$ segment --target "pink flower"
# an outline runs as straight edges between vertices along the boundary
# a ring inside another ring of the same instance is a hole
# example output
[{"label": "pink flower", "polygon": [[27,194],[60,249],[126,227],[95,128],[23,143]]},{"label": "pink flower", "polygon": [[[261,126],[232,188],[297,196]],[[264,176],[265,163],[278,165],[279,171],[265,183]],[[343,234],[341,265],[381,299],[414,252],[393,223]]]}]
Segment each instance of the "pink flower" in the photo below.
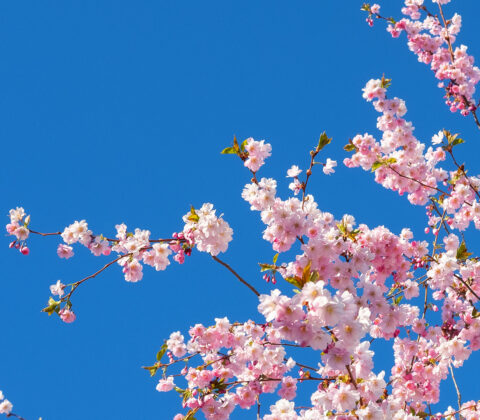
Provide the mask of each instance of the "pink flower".
[{"label": "pink flower", "polygon": [[68,309],[64,308],[59,311],[59,315],[63,322],[67,323],[71,323],[75,321],[76,317],[76,316],[73,311],[72,311]]},{"label": "pink flower", "polygon": [[19,241],[23,241],[27,239],[30,233],[27,227],[23,226],[18,226],[13,233],[17,238]]},{"label": "pink flower", "polygon": [[[212,204],[204,203],[201,208],[195,211],[198,218],[197,220],[191,218],[191,213],[186,214],[183,218],[185,223],[184,232],[186,237],[192,236],[198,251],[207,252],[215,256],[222,252],[226,251],[229,243],[232,239],[233,231],[225,220],[221,216],[217,216]],[[184,262],[182,257],[178,262]]]},{"label": "pink flower", "polygon": [[157,391],[162,392],[167,392],[173,389],[175,385],[173,381],[175,379],[171,376],[170,376],[165,380],[166,379],[161,379],[157,385],[156,388]]},{"label": "pink flower", "polygon": [[69,259],[70,258],[74,255],[73,248],[70,246],[63,244],[59,244],[57,250],[57,255],[61,258]]},{"label": "pink flower", "polygon": [[245,148],[248,153],[248,157],[245,162],[244,165],[253,172],[257,172],[264,163],[264,160],[271,155],[271,145],[263,140],[259,141],[256,141],[252,138],[248,138]]},{"label": "pink flower", "polygon": [[282,383],[281,388],[278,392],[279,396],[284,399],[289,400],[291,400],[295,398],[297,389],[297,379],[293,378],[294,377],[287,376],[282,379]]},{"label": "pink flower", "polygon": [[374,14],[378,14],[380,10],[380,5],[376,4],[373,4],[370,8],[370,12]]}]

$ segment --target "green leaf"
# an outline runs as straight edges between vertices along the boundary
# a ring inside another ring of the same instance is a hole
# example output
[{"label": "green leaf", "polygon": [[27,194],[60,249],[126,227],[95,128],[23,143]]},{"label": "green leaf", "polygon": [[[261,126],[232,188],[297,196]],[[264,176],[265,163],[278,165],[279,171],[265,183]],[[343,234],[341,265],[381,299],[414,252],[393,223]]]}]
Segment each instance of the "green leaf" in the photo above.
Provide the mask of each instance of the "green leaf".
[{"label": "green leaf", "polygon": [[167,345],[166,340],[163,345],[161,347],[156,356],[156,360],[160,362],[163,356],[166,352],[168,348]]},{"label": "green leaf", "polygon": [[327,136],[326,132],[323,132],[320,136],[320,137],[317,148],[317,152],[321,150],[327,145],[330,144],[332,139]]},{"label": "green leaf", "polygon": [[279,253],[278,253],[274,255],[273,260],[273,264],[276,264],[277,258],[278,260]]},{"label": "green leaf", "polygon": [[341,223],[337,223],[337,227],[339,230],[343,235],[346,234],[346,228],[343,222]]},{"label": "green leaf", "polygon": [[401,295],[397,297],[394,300],[394,305],[399,305],[399,304],[403,298],[403,295]]},{"label": "green leaf", "polygon": [[385,78],[385,77],[386,76],[382,75],[381,83],[381,87],[383,88],[387,88],[391,86],[392,79]]},{"label": "green leaf", "polygon": [[361,8],[360,10],[365,11],[370,11],[371,8],[369,3],[364,3]]},{"label": "green leaf", "polygon": [[259,265],[261,268],[261,272],[263,272],[267,271],[272,270],[273,266],[269,264],[259,263]]},{"label": "green leaf", "polygon": [[241,143],[240,148],[243,153],[245,151],[245,147],[247,143],[248,139],[246,139]]},{"label": "green leaf", "polygon": [[302,286],[306,283],[307,283],[310,278],[311,265],[311,261],[309,260],[306,266],[304,267],[302,275]]},{"label": "green leaf", "polygon": [[190,213],[190,214],[187,219],[188,220],[196,223],[197,222],[199,221],[199,217],[195,210],[193,206],[191,206]]},{"label": "green leaf", "polygon": [[194,416],[197,411],[197,409],[193,410],[190,410],[184,418],[184,420],[196,420],[196,418]]},{"label": "green leaf", "polygon": [[46,312],[49,316],[53,314],[54,312],[58,312],[60,308],[60,301],[55,301],[51,296],[48,301],[48,306],[43,309],[42,308],[42,312]]},{"label": "green leaf", "polygon": [[312,271],[310,275],[309,281],[311,282],[315,282],[318,281],[319,277],[319,273],[316,271]]},{"label": "green leaf", "polygon": [[233,147],[228,147],[224,149],[221,152],[221,154],[235,154],[237,153]]},{"label": "green leaf", "polygon": [[356,152],[358,150],[356,146],[352,143],[349,143],[343,147],[345,151],[350,152],[354,151]]},{"label": "green leaf", "polygon": [[375,172],[379,167],[380,169],[380,167],[385,165],[385,163],[381,161],[376,161],[372,164],[371,171],[371,172]]},{"label": "green leaf", "polygon": [[467,251],[465,241],[462,241],[462,242],[457,250],[456,257],[459,260],[463,261],[469,259],[467,258],[473,254],[468,252]]},{"label": "green leaf", "polygon": [[152,366],[147,366],[141,367],[144,369],[149,371],[151,377],[153,377],[156,373],[158,369],[158,366],[154,365]]},{"label": "green leaf", "polygon": [[461,138],[457,138],[450,144],[453,146],[455,146],[459,144],[465,143],[465,141]]},{"label": "green leaf", "polygon": [[233,147],[236,153],[238,154],[240,153],[240,149],[239,144],[236,138],[236,136],[234,136],[233,143]]},{"label": "green leaf", "polygon": [[[453,147],[459,144],[465,143],[465,141],[461,138],[458,137],[459,134],[458,133],[454,134],[450,133],[449,131],[444,129],[443,132],[447,140],[449,146]],[[447,147],[443,146],[444,151],[445,150],[448,150],[448,145]]]},{"label": "green leaf", "polygon": [[298,279],[295,277],[286,277],[285,280],[289,283],[293,285],[299,289],[302,289],[302,286]]}]

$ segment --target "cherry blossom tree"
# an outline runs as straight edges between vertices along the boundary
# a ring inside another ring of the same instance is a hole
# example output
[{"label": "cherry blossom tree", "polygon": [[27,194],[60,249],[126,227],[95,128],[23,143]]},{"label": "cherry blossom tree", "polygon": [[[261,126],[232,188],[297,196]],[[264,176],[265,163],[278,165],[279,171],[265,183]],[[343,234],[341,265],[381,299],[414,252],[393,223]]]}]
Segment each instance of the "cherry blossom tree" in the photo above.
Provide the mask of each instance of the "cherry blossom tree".
[{"label": "cherry blossom tree", "polygon": [[[181,403],[175,420],[196,418],[202,414],[207,420],[227,420],[233,411],[253,408],[255,415],[265,420],[324,419],[436,419],[447,418],[480,419],[480,404],[476,401],[463,401],[454,373],[480,346],[480,260],[470,252],[462,232],[468,229],[480,229],[480,177],[468,174],[467,165],[458,161],[455,151],[465,140],[451,130],[442,127],[427,144],[415,137],[413,124],[406,119],[407,102],[393,95],[392,81],[384,76],[367,81],[362,94],[379,114],[377,122],[380,138],[368,133],[356,135],[343,147],[348,154],[343,162],[346,167],[370,171],[378,183],[426,209],[425,232],[432,240],[417,240],[407,226],[397,235],[384,226],[367,226],[348,214],[339,219],[318,205],[308,185],[311,176],[332,175],[338,163],[325,155],[332,140],[324,131],[311,151],[306,165],[295,165],[286,170],[291,196],[283,199],[277,195],[277,179],[261,177],[261,169],[275,145],[249,138],[229,144],[222,152],[245,166],[247,183],[240,195],[265,224],[263,239],[270,243],[274,254],[271,262],[258,261],[264,280],[272,285],[270,293],[263,294],[223,257],[234,235],[226,217],[209,202],[186,210],[181,228],[172,235],[152,239],[150,231],[119,224],[108,236],[91,230],[86,220],[76,221],[61,230],[50,232],[37,231],[37,221],[21,207],[12,208],[6,230],[13,238],[9,246],[27,256],[35,246],[34,236],[58,238],[57,256],[66,259],[74,257],[75,247],[86,246],[95,257],[107,256],[111,260],[89,276],[69,284],[53,283],[44,312],[67,323],[77,322],[74,304],[76,293],[114,264],[121,266],[126,282],[140,282],[145,265],[162,272],[173,262],[185,264],[193,251],[206,253],[252,293],[264,322],[235,322],[220,317],[211,325],[194,324],[188,331],[175,331],[166,339],[150,365],[144,367],[156,381],[157,391],[178,393]],[[480,128],[475,91],[480,74],[465,46],[454,44],[463,22],[458,14],[447,17],[443,7],[451,0],[405,0],[401,18],[382,16],[379,4],[363,4],[368,25],[383,24],[393,38],[406,38],[409,49],[434,72],[448,107]],[[389,372],[377,369],[372,342],[383,341],[391,345],[395,361]],[[433,404],[442,403],[439,385],[449,377],[453,382],[457,403],[456,407],[448,400],[440,412],[432,411]],[[0,392],[0,413],[16,417],[11,404]],[[307,406],[296,405],[297,395],[314,386]],[[303,350],[316,354],[316,364],[307,364],[302,357]],[[275,284],[286,281],[294,292],[284,294]],[[263,406],[264,394],[276,394],[273,405]]]}]

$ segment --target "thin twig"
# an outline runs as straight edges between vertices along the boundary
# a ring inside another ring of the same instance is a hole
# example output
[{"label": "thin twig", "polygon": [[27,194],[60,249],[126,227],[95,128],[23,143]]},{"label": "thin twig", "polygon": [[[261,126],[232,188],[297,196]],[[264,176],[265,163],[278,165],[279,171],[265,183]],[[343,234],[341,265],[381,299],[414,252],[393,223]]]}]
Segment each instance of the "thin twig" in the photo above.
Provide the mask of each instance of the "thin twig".
[{"label": "thin twig", "polygon": [[43,233],[37,231],[31,230],[33,229],[28,229],[30,233],[36,234],[42,236],[48,236],[61,235],[62,232]]},{"label": "thin twig", "polygon": [[6,417],[14,417],[20,420],[25,420],[24,418],[16,414],[11,412],[11,413],[6,414]]},{"label": "thin twig", "polygon": [[398,175],[403,178],[408,179],[412,181],[417,183],[426,188],[432,189],[437,191],[448,196],[450,196],[450,194],[436,187],[433,187],[422,182],[412,177],[402,174],[395,169],[390,165],[386,166]]},{"label": "thin twig", "polygon": [[480,199],[480,194],[479,192],[472,184],[469,177],[467,175],[463,166],[458,164],[453,154],[453,152],[451,148],[450,148],[448,149],[447,149],[456,167],[460,170],[467,181],[470,187],[474,192],[479,199]]},{"label": "thin twig", "polygon": [[245,280],[229,265],[223,261],[218,258],[218,257],[211,254],[212,258],[219,263],[229,270],[235,277],[252,291],[257,297],[261,294],[250,284]]},{"label": "thin twig", "polygon": [[456,391],[459,410],[461,410],[461,394],[455,378],[453,368],[451,363],[449,363],[449,367],[452,378]]},{"label": "thin twig", "polygon": [[79,285],[88,280],[95,277],[102,272],[115,263],[121,259],[131,256],[131,254],[124,254],[115,259],[108,263],[96,272],[95,273],[84,278],[74,283],[73,282],[72,290],[66,295],[60,300],[62,301],[69,300],[72,295]]},{"label": "thin twig", "polygon": [[462,282],[475,297],[480,301],[480,298],[472,288],[464,281],[462,277],[461,277],[456,274],[454,274],[455,277]]}]

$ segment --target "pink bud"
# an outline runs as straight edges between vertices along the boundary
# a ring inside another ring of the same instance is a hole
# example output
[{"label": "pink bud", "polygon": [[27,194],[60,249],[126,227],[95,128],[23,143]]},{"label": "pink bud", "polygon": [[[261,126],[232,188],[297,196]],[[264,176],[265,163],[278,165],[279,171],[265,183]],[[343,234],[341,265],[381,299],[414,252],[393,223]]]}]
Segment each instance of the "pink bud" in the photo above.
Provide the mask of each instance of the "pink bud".
[{"label": "pink bud", "polygon": [[29,248],[25,246],[24,246],[20,248],[20,252],[24,255],[28,255],[30,252]]}]

